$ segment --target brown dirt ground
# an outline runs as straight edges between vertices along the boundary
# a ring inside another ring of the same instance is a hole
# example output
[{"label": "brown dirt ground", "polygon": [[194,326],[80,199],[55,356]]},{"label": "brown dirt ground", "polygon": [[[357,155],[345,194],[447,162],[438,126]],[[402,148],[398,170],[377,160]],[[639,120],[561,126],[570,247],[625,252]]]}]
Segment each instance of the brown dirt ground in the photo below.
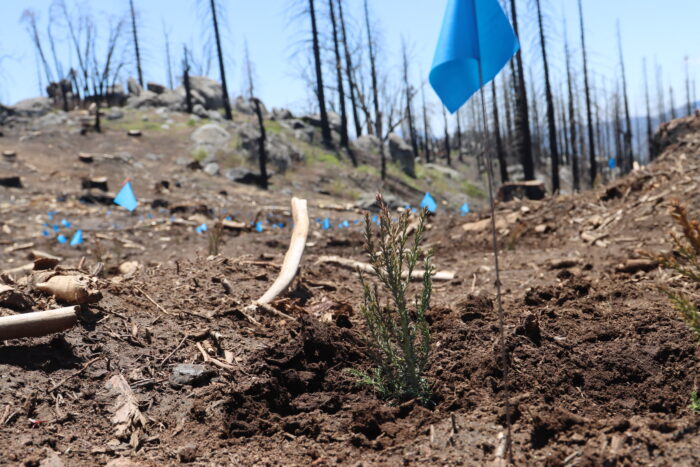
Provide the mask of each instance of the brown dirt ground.
[{"label": "brown dirt ground", "polygon": [[[0,348],[0,464],[7,465],[85,465],[169,465],[187,461],[195,465],[465,465],[499,464],[505,420],[497,315],[493,305],[494,279],[488,231],[466,232],[461,225],[486,218],[482,212],[463,217],[442,212],[432,218],[426,242],[435,249],[436,267],[457,271],[457,280],[435,284],[430,318],[434,347],[429,376],[435,384],[435,406],[427,409],[414,402],[391,406],[355,384],[345,369],[368,366],[361,339],[360,292],[354,272],[314,262],[319,255],[335,254],[362,260],[361,213],[324,209],[319,204],[332,202],[299,187],[294,193],[310,197],[312,218],[349,219],[352,228],[323,231],[314,224],[300,272],[291,289],[273,305],[293,320],[260,310],[253,325],[241,311],[274,280],[287,246],[290,228],[225,234],[221,255],[207,258],[207,237],[193,232],[198,223],[212,221],[216,208],[227,207],[233,217],[248,222],[257,215],[288,223],[288,195],[232,185],[171,163],[179,152],[187,150],[182,138],[171,144],[156,135],[131,140],[116,132],[82,138],[63,132],[35,135],[17,130],[0,142],[18,150],[20,161],[0,168],[22,174],[25,189],[0,189],[0,264],[6,269],[26,263],[29,249],[12,249],[27,242],[65,258],[62,265],[75,267],[84,255],[87,270],[100,259],[108,265],[100,283],[104,300],[82,311],[78,326],[57,336],[7,341]],[[596,191],[533,202],[516,201],[499,206],[500,229],[513,413],[513,451],[515,464],[576,465],[697,465],[700,461],[700,416],[689,411],[689,395],[698,385],[700,347],[659,287],[694,288],[663,270],[621,272],[619,265],[648,251],[669,250],[667,202],[682,198],[697,217],[700,212],[700,146],[697,132],[688,135],[673,143],[655,163]],[[130,174],[144,203],[133,217],[99,204],[82,204],[76,180],[85,175],[108,175],[113,186]],[[104,386],[117,373],[127,379],[147,422],[125,436],[118,437],[111,421],[116,402]],[[203,362],[197,343],[221,361],[229,351],[235,359],[228,370],[209,364],[213,376],[196,387],[171,385],[169,379],[174,364]],[[86,229],[86,244],[77,248],[62,246],[40,234],[49,209]],[[162,151],[167,146],[166,160],[106,160],[87,167],[73,161],[76,151],[137,154]],[[117,264],[134,259],[142,265],[134,275],[118,275]],[[54,308],[54,300],[30,290],[37,310]],[[148,207],[148,197],[168,200],[168,212]],[[161,179],[171,180],[171,191],[156,193],[152,187]]]}]

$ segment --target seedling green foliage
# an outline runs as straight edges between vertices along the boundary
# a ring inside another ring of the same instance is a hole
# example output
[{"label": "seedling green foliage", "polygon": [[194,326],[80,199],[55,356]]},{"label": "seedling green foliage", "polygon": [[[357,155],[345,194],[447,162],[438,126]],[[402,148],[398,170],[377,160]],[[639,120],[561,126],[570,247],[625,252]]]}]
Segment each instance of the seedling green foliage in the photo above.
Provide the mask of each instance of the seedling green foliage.
[{"label": "seedling green foliage", "polygon": [[[673,269],[691,282],[700,283],[700,223],[689,218],[686,208],[678,202],[673,202],[671,212],[672,216],[682,231],[682,235],[671,234],[674,246],[674,250],[672,254],[660,258],[660,262],[664,267]],[[685,294],[669,290],[664,290],[688,325],[700,340],[700,311],[697,304]]]},{"label": "seedling green foliage", "polygon": [[691,403],[689,407],[692,411],[696,413],[700,413],[700,395],[697,395],[699,394],[695,391],[691,393]]},{"label": "seedling green foliage", "polygon": [[[426,314],[430,304],[432,289],[432,279],[431,252],[425,253],[420,247],[425,228],[426,212],[421,213],[414,233],[409,233],[410,213],[404,211],[395,222],[382,198],[379,194],[377,198],[380,207],[379,232],[375,233],[368,214],[365,219],[365,235],[366,249],[376,282],[372,284],[363,272],[358,272],[364,295],[362,311],[367,327],[365,338],[369,356],[375,367],[370,371],[350,370],[358,379],[360,383],[372,387],[381,397],[394,400],[407,400],[416,398],[427,404],[431,396],[430,385],[425,376],[430,354],[430,334]],[[422,256],[424,271],[421,290],[411,300],[407,297],[410,281],[410,277]]]}]

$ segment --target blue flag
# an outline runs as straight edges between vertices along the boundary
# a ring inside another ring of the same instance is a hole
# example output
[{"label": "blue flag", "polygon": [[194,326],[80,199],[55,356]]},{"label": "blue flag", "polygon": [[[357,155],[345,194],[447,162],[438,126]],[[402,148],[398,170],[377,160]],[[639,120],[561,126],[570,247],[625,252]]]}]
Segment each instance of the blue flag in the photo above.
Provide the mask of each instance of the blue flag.
[{"label": "blue flag", "polygon": [[464,216],[469,213],[470,213],[470,209],[469,204],[465,202],[461,207],[460,210],[461,215]]},{"label": "blue flag", "polygon": [[115,198],[114,203],[126,209],[131,212],[135,210],[138,204],[131,185],[131,182],[127,182],[122,188]]},{"label": "blue flag", "polygon": [[497,0],[449,0],[429,78],[430,83],[448,110],[454,114],[480,87],[493,79],[519,49],[519,43],[507,18]]},{"label": "blue flag", "polygon": [[427,193],[426,193],[420,205],[421,208],[425,208],[431,213],[435,213],[437,209],[437,204],[429,192]]},{"label": "blue flag", "polygon": [[616,159],[615,157],[611,157],[609,160],[609,169],[615,169],[616,165]]},{"label": "blue flag", "polygon": [[79,245],[83,243],[83,237],[82,230],[77,230],[74,234],[70,242],[70,246],[75,246]]}]

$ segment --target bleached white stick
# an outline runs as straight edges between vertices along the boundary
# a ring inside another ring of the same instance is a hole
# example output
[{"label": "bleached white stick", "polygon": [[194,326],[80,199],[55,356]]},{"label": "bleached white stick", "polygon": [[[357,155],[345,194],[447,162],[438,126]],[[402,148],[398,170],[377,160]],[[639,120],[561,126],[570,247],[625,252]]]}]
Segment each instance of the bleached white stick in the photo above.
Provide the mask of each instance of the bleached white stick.
[{"label": "bleached white stick", "polygon": [[0,317],[0,340],[13,339],[27,337],[38,337],[62,331],[71,328],[77,321],[77,306],[72,306],[59,309],[21,314],[10,316]]},{"label": "bleached white stick", "polygon": [[[365,263],[337,256],[322,256],[317,259],[316,264],[325,263],[330,263],[338,265],[345,268],[355,270],[359,269],[363,272],[370,273],[374,273],[374,268],[369,263]],[[431,276],[434,281],[451,281],[456,277],[456,273],[452,271],[436,271]],[[411,280],[422,280],[423,278],[424,270],[417,269],[413,271],[411,275]],[[408,271],[402,271],[402,277],[406,277]]]},{"label": "bleached white stick", "polygon": [[309,221],[307,207],[307,201],[302,199],[292,198],[291,204],[294,223],[294,227],[288,251],[285,255],[282,267],[280,273],[275,281],[265,293],[262,297],[258,299],[255,303],[263,305],[269,303],[287,288],[296,274],[302,257],[305,246],[309,228]]}]

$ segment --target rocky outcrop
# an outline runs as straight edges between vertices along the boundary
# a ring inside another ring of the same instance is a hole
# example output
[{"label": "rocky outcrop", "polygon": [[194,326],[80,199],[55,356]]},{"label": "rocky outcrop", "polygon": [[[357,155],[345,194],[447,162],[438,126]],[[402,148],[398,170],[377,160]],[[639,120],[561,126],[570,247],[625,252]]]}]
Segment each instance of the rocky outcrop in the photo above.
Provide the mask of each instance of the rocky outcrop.
[{"label": "rocky outcrop", "polygon": [[166,91],[167,87],[163,85],[158,83],[152,82],[148,82],[147,85],[147,90],[148,90],[156,94],[162,94]]},{"label": "rocky outcrop", "polygon": [[159,102],[158,95],[150,91],[146,90],[137,95],[132,95],[128,98],[126,103],[127,107],[131,108],[154,107],[159,107]]},{"label": "rocky outcrop", "polygon": [[214,123],[210,123],[197,128],[192,134],[190,138],[195,147],[195,151],[199,151],[204,150],[210,157],[205,160],[208,162],[212,162],[211,158],[220,150],[224,149],[227,145],[231,138],[231,134],[218,124]]},{"label": "rocky outcrop", "polygon": [[206,109],[213,110],[218,109],[223,107],[223,89],[220,83],[208,77],[196,76],[192,76],[190,79],[190,83],[193,95],[197,102],[201,103]]},{"label": "rocky outcrop", "polygon": [[[234,110],[240,113],[248,115],[255,115],[255,104],[251,99],[247,99],[242,96],[238,96],[234,102]],[[261,111],[264,118],[268,118],[268,112],[266,108],[261,101]]]},{"label": "rocky outcrop", "polygon": [[144,91],[143,87],[141,86],[135,78],[129,76],[128,80],[127,85],[129,96],[140,96]]},{"label": "rocky outcrop", "polygon": [[389,153],[392,161],[397,164],[407,174],[412,177],[415,177],[415,161],[411,146],[397,134],[391,133],[389,136],[387,144]]},{"label": "rocky outcrop", "polygon": [[50,112],[52,108],[53,104],[51,99],[47,97],[38,97],[34,98],[26,99],[15,104],[12,109],[14,114],[20,117],[40,117]]}]

